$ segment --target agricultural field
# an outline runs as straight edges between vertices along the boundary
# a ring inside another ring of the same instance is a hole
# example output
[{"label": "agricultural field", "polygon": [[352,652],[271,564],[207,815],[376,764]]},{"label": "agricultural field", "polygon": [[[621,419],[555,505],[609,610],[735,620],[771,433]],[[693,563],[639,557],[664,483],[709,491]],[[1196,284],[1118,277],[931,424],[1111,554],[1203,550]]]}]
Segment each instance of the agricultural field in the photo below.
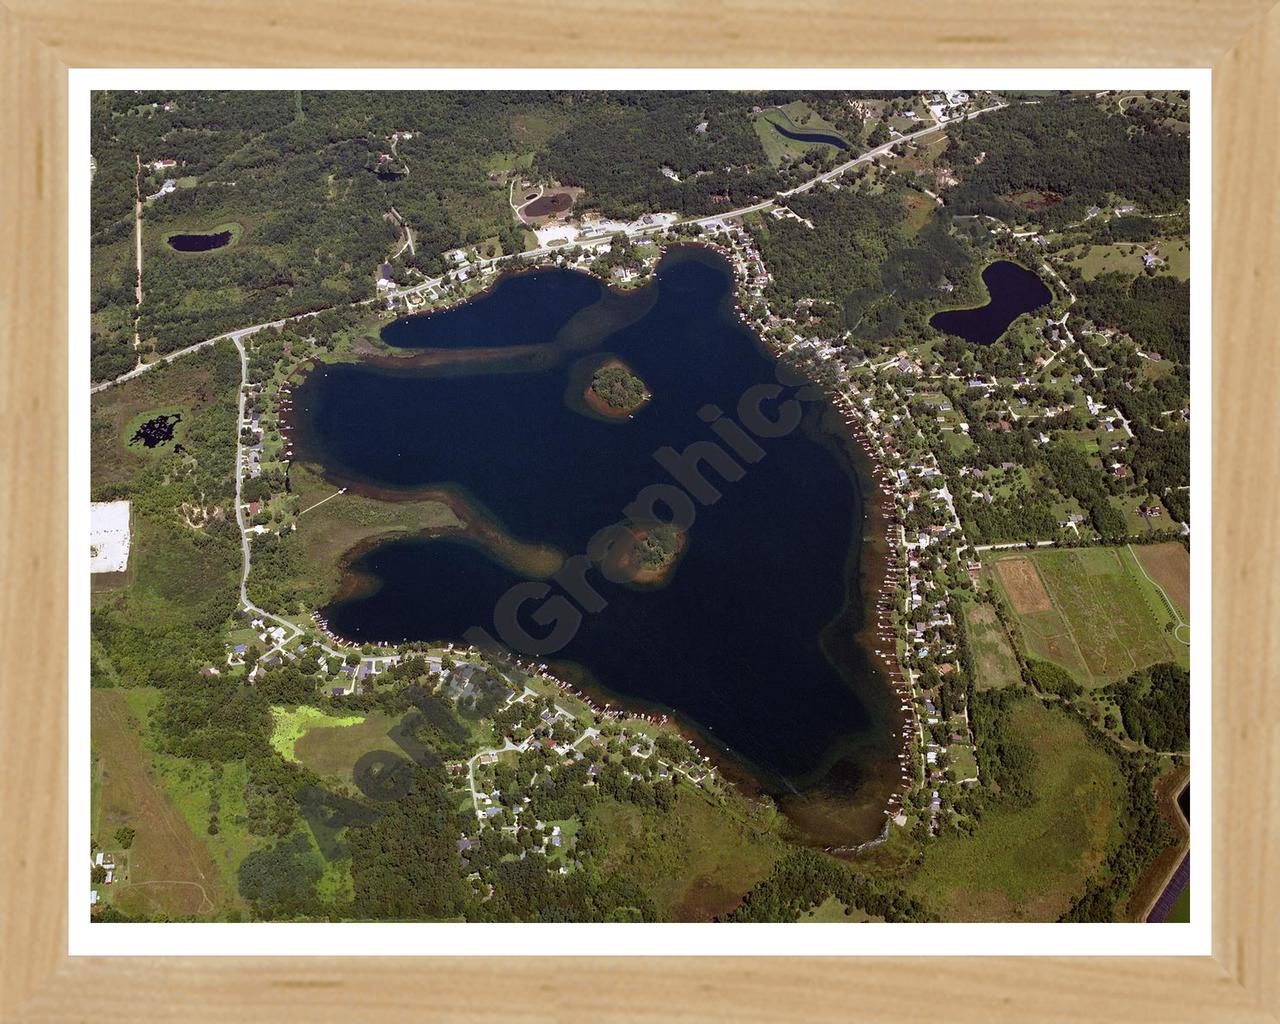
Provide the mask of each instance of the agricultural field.
[{"label": "agricultural field", "polygon": [[1061,664],[1085,687],[1105,685],[1153,663],[1176,660],[1187,664],[1188,648],[1174,639],[1173,632],[1178,623],[1156,588],[1146,577],[1130,549],[1098,547],[1077,549],[1051,549],[988,554],[985,559],[1017,619],[1027,655]]},{"label": "agricultural field", "polygon": [[1190,555],[1186,547],[1175,541],[1158,544],[1140,546],[1133,549],[1147,575],[1162,589],[1185,621],[1190,622]]},{"label": "agricultural field", "polygon": [[[1081,725],[1066,712],[1046,707],[1031,697],[1017,703],[1011,721],[1014,738],[1029,746],[1038,756],[1032,776],[1033,797],[1028,806],[1013,809],[997,804],[985,811],[981,827],[971,837],[952,832],[923,847],[923,861],[908,883],[909,892],[942,913],[948,921],[1054,921],[1084,888],[1085,879],[1102,863],[1118,809],[1123,803],[1123,783],[1116,765],[1105,751],[1091,743]],[[896,832],[892,843],[909,841]]]},{"label": "agricultural field", "polygon": [[964,613],[969,648],[974,661],[975,685],[978,689],[991,689],[1018,684],[1022,681],[1017,659],[1008,639],[1005,629],[993,607],[985,602],[966,604]]}]

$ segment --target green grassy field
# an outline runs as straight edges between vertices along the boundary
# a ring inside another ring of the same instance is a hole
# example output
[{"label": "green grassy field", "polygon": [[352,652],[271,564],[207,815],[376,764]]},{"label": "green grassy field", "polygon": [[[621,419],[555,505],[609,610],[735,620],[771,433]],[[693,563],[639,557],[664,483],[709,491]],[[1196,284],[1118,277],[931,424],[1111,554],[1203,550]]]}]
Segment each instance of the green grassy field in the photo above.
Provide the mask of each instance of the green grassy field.
[{"label": "green grassy field", "polygon": [[847,908],[843,902],[833,896],[830,896],[820,904],[798,918],[799,923],[858,923],[882,921],[883,918],[872,916],[860,908]]},{"label": "green grassy field", "polygon": [[270,741],[272,747],[286,760],[298,761],[295,746],[299,739],[311,730],[351,726],[363,723],[366,719],[360,715],[333,717],[314,707],[304,705],[293,708],[272,707],[273,729]]},{"label": "green grassy field", "polygon": [[353,767],[362,755],[373,750],[382,750],[402,754],[402,750],[388,734],[395,724],[395,719],[375,711],[362,719],[329,719],[325,722],[316,723],[298,738],[294,747],[294,759],[322,776],[350,781]]},{"label": "green grassy field", "polygon": [[753,124],[767,158],[776,167],[782,163],[784,154],[792,160],[798,160],[808,151],[816,146],[835,151],[834,147],[788,139],[772,127],[776,123],[793,132],[825,133],[840,136],[839,131],[802,101],[794,101],[781,107],[764,110],[753,118]]},{"label": "green grassy field", "polygon": [[966,604],[964,612],[969,648],[974,661],[975,677],[974,682],[977,689],[992,689],[1020,683],[1021,677],[1016,657],[994,608],[984,602]]},{"label": "green grassy field", "polygon": [[643,811],[634,804],[608,800],[592,808],[587,819],[609,837],[604,863],[631,876],[654,900],[660,920],[705,921],[734,909],[745,891],[768,875],[777,857],[783,852],[782,844],[769,832],[757,835],[686,786],[678,786],[676,806],[666,815]]},{"label": "green grassy field", "polygon": [[[1014,708],[1011,726],[1016,737],[1035,751],[1039,759],[1033,774],[1033,800],[1028,806],[1014,810],[997,806],[987,810],[975,835],[946,834],[923,848],[923,862],[907,883],[909,891],[953,921],[1054,921],[1083,889],[1085,879],[1102,861],[1122,794],[1120,774],[1107,753],[1090,743],[1081,725],[1067,714],[1027,697]],[[893,843],[911,842],[895,830]]]},{"label": "green grassy field", "polygon": [[1134,671],[1161,661],[1178,661],[1187,665],[1188,647],[1174,641],[1170,630],[1176,623],[1154,586],[1143,575],[1132,554],[1125,548],[1096,547],[1075,549],[1039,549],[1035,551],[1002,552],[986,558],[1020,626],[1027,655],[1055,662],[1070,671],[1083,686],[1099,686],[1127,676]]},{"label": "green grassy field", "polygon": [[1156,265],[1155,276],[1174,276],[1181,280],[1189,280],[1190,259],[1189,246],[1185,239],[1161,239],[1150,243],[1119,242],[1106,245],[1084,244],[1061,253],[1060,257],[1066,259],[1079,269],[1085,280],[1091,280],[1104,273],[1121,272],[1134,276],[1144,272],[1143,253],[1150,247],[1164,262]]},{"label": "green grassy field", "polygon": [[[235,903],[234,888],[229,891],[221,884],[222,873],[210,855],[209,848],[168,795],[163,771],[143,744],[146,708],[158,698],[157,692],[110,690],[92,691],[91,736],[99,785],[93,838],[95,847],[112,853],[118,867],[112,886],[97,886],[102,898],[127,914],[181,918],[215,916]],[[124,851],[115,837],[116,830],[124,825],[136,829],[132,845]]]}]

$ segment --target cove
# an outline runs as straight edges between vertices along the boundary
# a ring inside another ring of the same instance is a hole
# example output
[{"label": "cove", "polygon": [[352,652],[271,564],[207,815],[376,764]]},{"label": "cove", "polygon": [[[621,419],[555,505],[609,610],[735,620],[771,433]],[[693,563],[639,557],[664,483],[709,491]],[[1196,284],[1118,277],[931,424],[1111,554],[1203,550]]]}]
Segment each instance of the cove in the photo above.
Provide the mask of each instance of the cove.
[{"label": "cove", "polygon": [[[455,489],[491,515],[512,538],[582,554],[594,533],[622,519],[624,509],[650,484],[678,484],[654,453],[719,441],[706,417],[738,422],[741,396],[778,380],[776,362],[735,312],[732,273],[722,257],[704,248],[669,249],[644,294],[619,296],[585,274],[552,269],[509,276],[470,305],[389,325],[383,337],[402,348],[436,345],[478,352],[477,360],[438,366],[320,364],[294,392],[294,457],[318,467],[332,481],[389,501],[430,487]],[[779,437],[755,437],[763,457],[735,459],[740,475],[711,459],[693,462],[715,497],[700,496],[679,565],[658,587],[638,588],[586,574],[605,606],[597,610],[570,599],[582,621],[562,649],[540,659],[614,705],[671,711],[728,769],[778,796],[821,841],[856,841],[878,834],[897,773],[897,702],[857,637],[879,578],[870,578],[863,531],[870,493],[836,417],[816,387],[788,387],[760,407],[773,420],[787,399],[803,412],[801,425]],[[497,601],[516,584],[543,583],[553,595],[566,593],[556,580],[530,581],[472,541],[408,536],[353,553],[344,592],[324,611],[332,629],[351,640],[460,640],[475,626],[494,631]],[[605,353],[621,360],[643,379],[652,398],[630,418],[610,421],[580,407],[584,365],[597,366]],[[538,344],[552,355],[535,367],[495,365],[486,348]],[[520,622],[532,636],[546,636],[549,623],[533,621],[541,605],[532,600],[521,607]]]},{"label": "cove", "polygon": [[985,345],[995,342],[1017,317],[1046,305],[1052,300],[1052,293],[1036,274],[1010,261],[997,259],[982,271],[982,278],[990,297],[986,305],[969,309],[945,310],[932,315],[929,324],[942,332],[958,336],[969,342]]},{"label": "cove", "polygon": [[178,252],[201,252],[208,251],[226,246],[232,240],[232,230],[225,230],[220,232],[208,234],[180,234],[170,235],[166,240],[169,246]]}]

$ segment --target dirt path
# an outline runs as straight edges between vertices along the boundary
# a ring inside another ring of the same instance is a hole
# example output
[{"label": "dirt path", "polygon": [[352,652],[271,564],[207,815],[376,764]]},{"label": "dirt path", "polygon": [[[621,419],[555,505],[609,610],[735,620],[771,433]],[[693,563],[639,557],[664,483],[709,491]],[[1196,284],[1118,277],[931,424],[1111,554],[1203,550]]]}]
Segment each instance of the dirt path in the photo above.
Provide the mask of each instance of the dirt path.
[{"label": "dirt path", "polygon": [[136,169],[135,182],[135,225],[136,247],[136,281],[135,290],[136,308],[139,312],[135,316],[135,333],[134,344],[135,350],[140,349],[140,341],[139,326],[140,310],[143,299],[142,276],[142,202],[140,190],[141,167],[140,160],[140,154],[135,154]]}]

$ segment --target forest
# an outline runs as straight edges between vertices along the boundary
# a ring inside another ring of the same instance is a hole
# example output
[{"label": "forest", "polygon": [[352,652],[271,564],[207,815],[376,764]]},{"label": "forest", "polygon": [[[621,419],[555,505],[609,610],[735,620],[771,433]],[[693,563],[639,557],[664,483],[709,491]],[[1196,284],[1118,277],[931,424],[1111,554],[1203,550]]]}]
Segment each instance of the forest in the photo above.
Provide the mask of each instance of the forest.
[{"label": "forest", "polygon": [[[535,168],[542,176],[582,187],[606,215],[629,219],[652,211],[674,211],[683,215],[706,214],[755,202],[778,188],[778,177],[768,165],[748,116],[752,100],[740,93],[710,92],[615,92],[575,98],[572,118],[561,132],[551,137],[536,159]],[[674,171],[679,181],[660,173],[663,165]]]},{"label": "forest", "polygon": [[928,332],[927,318],[943,295],[944,284],[963,285],[971,275],[974,260],[969,247],[952,230],[952,220],[946,209],[938,209],[914,234],[905,227],[907,186],[895,178],[878,194],[851,187],[834,190],[816,189],[788,198],[787,206],[804,220],[766,218],[755,232],[763,256],[774,276],[765,293],[771,308],[786,317],[803,305],[810,322],[802,332],[830,339],[851,332],[848,348],[861,353],[860,341],[878,342],[907,330]]},{"label": "forest", "polygon": [[1190,739],[1190,680],[1188,671],[1173,663],[1163,663],[1135,673],[1108,688],[1107,692],[1118,705],[1125,731],[1133,740],[1157,751],[1184,752],[1188,750]]},{"label": "forest", "polygon": [[[947,158],[963,179],[946,199],[956,213],[985,213],[1010,223],[1036,222],[1053,229],[1081,219],[1089,206],[1105,203],[1109,195],[1124,197],[1155,213],[1176,209],[1187,200],[1189,185],[1189,145],[1187,137],[1164,126],[1160,120],[1131,104],[1123,113],[1102,107],[1091,95],[1016,105],[950,127]],[[1009,197],[1028,192],[1044,193],[1055,201],[1033,208],[1014,206]]]}]

